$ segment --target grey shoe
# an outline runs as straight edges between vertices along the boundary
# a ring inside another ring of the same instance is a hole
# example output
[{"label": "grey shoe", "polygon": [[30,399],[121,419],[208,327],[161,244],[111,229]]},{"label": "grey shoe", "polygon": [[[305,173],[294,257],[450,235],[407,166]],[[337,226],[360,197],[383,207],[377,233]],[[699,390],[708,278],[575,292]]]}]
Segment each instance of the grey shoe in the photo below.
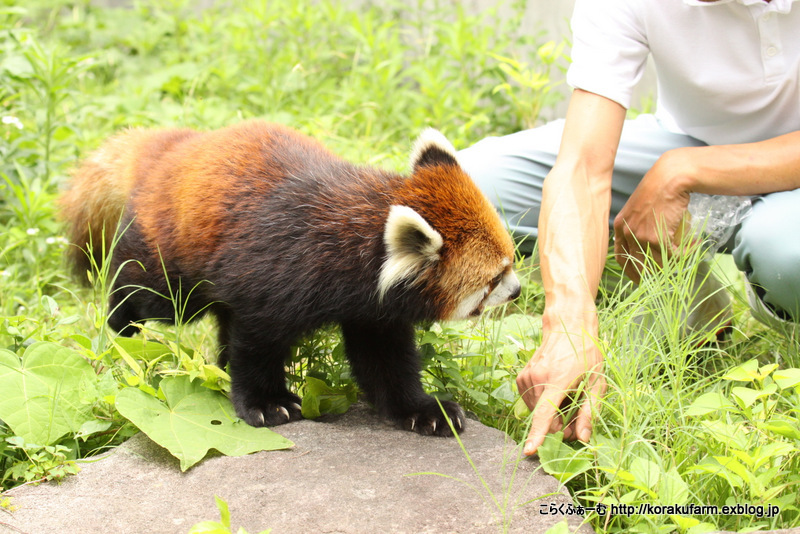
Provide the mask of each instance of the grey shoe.
[{"label": "grey shoe", "polygon": [[752,316],[761,323],[780,332],[784,332],[788,329],[795,327],[797,323],[792,322],[777,315],[769,305],[765,304],[758,295],[756,290],[745,276],[746,281],[745,286],[745,290]]}]

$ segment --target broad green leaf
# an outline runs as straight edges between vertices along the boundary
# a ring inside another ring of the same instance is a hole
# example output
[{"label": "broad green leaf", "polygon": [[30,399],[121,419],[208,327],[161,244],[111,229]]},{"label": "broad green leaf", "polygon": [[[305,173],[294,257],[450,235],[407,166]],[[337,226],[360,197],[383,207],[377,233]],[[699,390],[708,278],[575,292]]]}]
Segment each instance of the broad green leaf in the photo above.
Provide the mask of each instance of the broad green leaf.
[{"label": "broad green leaf", "polygon": [[714,440],[727,447],[734,447],[740,450],[745,450],[749,447],[748,442],[748,431],[743,423],[730,424],[720,420],[711,419],[713,420],[701,421],[701,424],[707,437]]},{"label": "broad green leaf", "polygon": [[737,458],[728,456],[713,456],[725,469],[734,474],[743,480],[748,480],[751,478],[751,474],[747,469]]},{"label": "broad green leaf", "polygon": [[515,402],[518,396],[512,387],[512,380],[505,380],[491,393],[491,397],[511,403]]},{"label": "broad green leaf", "polygon": [[776,441],[757,448],[753,455],[754,455],[754,468],[759,468],[773,458],[778,457],[783,457],[788,456],[798,449],[790,443],[780,441]]},{"label": "broad green leaf", "polygon": [[554,525],[547,530],[544,534],[569,534],[571,531],[568,522],[565,520]]},{"label": "broad green leaf", "polygon": [[601,432],[597,431],[592,434],[592,441],[596,464],[602,469],[616,477],[621,477],[626,481],[632,481],[634,477],[622,469],[624,460],[628,455],[630,451],[630,447],[626,445],[620,437],[602,434]]},{"label": "broad green leaf", "polygon": [[744,482],[743,478],[728,469],[717,460],[716,457],[706,457],[696,465],[689,468],[690,471],[702,471],[719,477],[727,481],[731,488],[741,488],[744,486]]},{"label": "broad green leaf", "polygon": [[670,515],[670,517],[681,530],[684,531],[689,529],[700,524],[700,520],[693,517],[687,517],[675,515]]},{"label": "broad green leaf", "polygon": [[720,410],[733,408],[734,406],[722,393],[713,392],[704,394],[694,400],[690,406],[686,409],[685,414],[689,416],[701,416],[716,412]]},{"label": "broad green leaf", "polygon": [[112,341],[120,356],[123,356],[123,352],[130,357],[145,361],[150,363],[172,353],[169,347],[159,342],[147,340],[141,337],[133,337],[129,338],[121,337],[117,337]]},{"label": "broad green leaf", "polygon": [[800,429],[797,428],[797,422],[794,420],[789,420],[773,419],[766,422],[757,424],[760,429],[775,433],[785,437],[791,438],[796,440],[800,440]]},{"label": "broad green leaf", "polygon": [[784,389],[800,385],[800,369],[796,368],[790,368],[777,371],[773,374],[773,378],[780,388]]},{"label": "broad green leaf", "polygon": [[708,534],[716,532],[719,532],[719,530],[714,524],[706,522],[700,522],[699,524],[686,530],[686,534]]},{"label": "broad green leaf", "polygon": [[316,418],[323,414],[341,414],[346,412],[349,408],[357,399],[357,393],[354,385],[350,384],[345,386],[335,387],[330,386],[320,379],[309,376],[307,376],[301,409],[303,417],[310,419]]},{"label": "broad green leaf", "polygon": [[632,460],[628,470],[634,477],[637,483],[644,488],[654,489],[658,485],[661,475],[661,471],[658,465],[650,460],[640,457],[636,457]]},{"label": "broad green leaf", "polygon": [[741,407],[745,409],[750,407],[761,398],[766,397],[778,390],[774,383],[770,385],[761,390],[757,390],[746,387],[736,387],[732,388],[731,393],[739,402]]},{"label": "broad green leaf", "polygon": [[751,382],[758,378],[758,362],[755,358],[749,361],[735,367],[726,373],[723,377],[723,379],[729,380]]},{"label": "broad green leaf", "polygon": [[513,408],[513,413],[515,418],[522,420],[526,418],[532,413],[525,402],[521,396],[515,402]]},{"label": "broad green leaf", "polygon": [[544,442],[538,450],[538,455],[544,470],[563,483],[592,468],[592,454],[584,448],[575,450],[562,441],[563,431],[553,434],[548,434]]},{"label": "broad green leaf", "polygon": [[222,393],[208,389],[184,375],[163,378],[159,387],[166,401],[164,402],[136,388],[125,388],[116,395],[116,406],[120,413],[157,443],[167,449],[180,461],[183,472],[204,458],[211,448],[229,456],[239,456],[262,450],[288,449],[293,443],[268,429],[251,427],[236,417],[229,399]]},{"label": "broad green leaf", "polygon": [[15,353],[4,349],[0,351],[0,417],[14,432],[28,443],[50,445],[66,434],[79,431],[84,423],[92,419],[91,406],[81,401],[90,383],[97,381],[94,371],[89,363],[73,350],[51,342],[37,342],[27,348],[21,361]]},{"label": "broad green leaf", "polygon": [[674,466],[672,469],[661,475],[658,494],[660,502],[664,504],[686,504],[689,498],[689,490],[688,486]]}]

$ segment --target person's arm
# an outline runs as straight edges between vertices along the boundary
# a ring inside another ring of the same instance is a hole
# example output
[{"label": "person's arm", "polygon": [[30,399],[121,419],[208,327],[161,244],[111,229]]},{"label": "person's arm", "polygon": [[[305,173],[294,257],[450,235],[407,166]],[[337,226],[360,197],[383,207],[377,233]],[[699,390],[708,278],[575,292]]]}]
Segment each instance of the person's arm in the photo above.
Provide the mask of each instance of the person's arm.
[{"label": "person's arm", "polygon": [[660,250],[659,231],[665,234],[661,241],[669,246],[668,254],[678,246],[680,227],[692,192],[725,195],[757,195],[800,188],[800,130],[760,142],[743,144],[679,148],[665,153],[645,176],[615,220],[615,251],[618,261],[633,280],[638,281],[643,258],[647,247],[658,263],[664,251]]},{"label": "person's arm", "polygon": [[[542,344],[517,378],[518,388],[526,403],[534,412],[531,429],[523,450],[526,455],[535,454],[548,433],[564,429],[566,439],[589,440],[592,408],[605,393],[606,383],[602,374],[602,355],[596,346],[598,329],[595,299],[607,252],[611,183],[614,162],[626,110],[616,102],[583,90],[575,90],[571,98],[557,161],[545,181],[540,215],[538,240],[545,295]],[[580,407],[572,421],[563,422],[557,413],[567,394],[576,389],[582,381],[586,384]]]}]

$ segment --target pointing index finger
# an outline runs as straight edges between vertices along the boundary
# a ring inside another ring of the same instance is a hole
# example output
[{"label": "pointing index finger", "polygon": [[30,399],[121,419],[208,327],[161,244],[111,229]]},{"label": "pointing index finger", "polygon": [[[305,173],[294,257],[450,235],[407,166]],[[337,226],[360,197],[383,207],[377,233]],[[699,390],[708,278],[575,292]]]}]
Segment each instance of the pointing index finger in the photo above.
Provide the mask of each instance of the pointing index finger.
[{"label": "pointing index finger", "polygon": [[546,435],[549,431],[554,419],[556,418],[559,408],[566,395],[565,391],[556,387],[546,387],[541,396],[537,404],[533,414],[531,429],[527,440],[523,449],[523,453],[527,456],[534,455],[544,441]]}]

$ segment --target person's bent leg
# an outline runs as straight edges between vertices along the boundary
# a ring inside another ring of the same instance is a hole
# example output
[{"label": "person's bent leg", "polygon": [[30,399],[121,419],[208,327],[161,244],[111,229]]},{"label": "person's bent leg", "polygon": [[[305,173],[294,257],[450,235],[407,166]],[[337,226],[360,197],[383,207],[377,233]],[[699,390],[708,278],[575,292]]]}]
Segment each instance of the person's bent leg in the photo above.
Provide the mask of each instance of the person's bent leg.
[{"label": "person's bent leg", "polygon": [[782,321],[800,322],[800,208],[800,189],[765,195],[754,202],[752,212],[743,222],[736,236],[733,256],[738,268],[744,272],[756,298],[750,298],[754,318],[770,326],[775,326]]},{"label": "person's bent leg", "polygon": [[[497,209],[518,241],[528,238],[536,238],[538,234],[538,221],[544,180],[555,162],[560,144],[564,121],[557,120],[540,127],[515,133],[507,136],[487,138],[459,152],[459,160],[462,166],[472,177]],[[643,115],[625,122],[616,159],[612,183],[612,199],[609,225],[622,208],[644,175],[664,152],[671,149],[688,146],[703,146],[702,142],[686,135],[673,133],[662,128],[652,115]]]}]

